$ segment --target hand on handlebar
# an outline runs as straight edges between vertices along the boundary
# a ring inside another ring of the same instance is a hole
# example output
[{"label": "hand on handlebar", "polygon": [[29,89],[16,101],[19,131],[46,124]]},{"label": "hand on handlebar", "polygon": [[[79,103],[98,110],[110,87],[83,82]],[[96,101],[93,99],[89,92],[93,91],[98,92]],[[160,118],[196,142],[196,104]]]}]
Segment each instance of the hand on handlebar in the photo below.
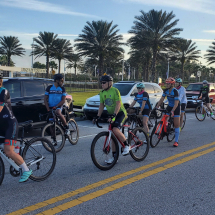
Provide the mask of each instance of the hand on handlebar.
[{"label": "hand on handlebar", "polygon": [[97,117],[93,118],[92,123],[94,124],[101,118],[99,116],[95,116]]}]

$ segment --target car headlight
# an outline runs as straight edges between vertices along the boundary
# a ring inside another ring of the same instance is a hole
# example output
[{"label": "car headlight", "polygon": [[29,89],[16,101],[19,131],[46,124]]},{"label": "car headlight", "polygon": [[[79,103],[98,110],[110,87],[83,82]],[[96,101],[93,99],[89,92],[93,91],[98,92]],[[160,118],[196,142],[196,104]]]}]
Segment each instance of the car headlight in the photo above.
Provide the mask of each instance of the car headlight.
[{"label": "car headlight", "polygon": [[192,99],[198,99],[198,96],[192,96]]}]

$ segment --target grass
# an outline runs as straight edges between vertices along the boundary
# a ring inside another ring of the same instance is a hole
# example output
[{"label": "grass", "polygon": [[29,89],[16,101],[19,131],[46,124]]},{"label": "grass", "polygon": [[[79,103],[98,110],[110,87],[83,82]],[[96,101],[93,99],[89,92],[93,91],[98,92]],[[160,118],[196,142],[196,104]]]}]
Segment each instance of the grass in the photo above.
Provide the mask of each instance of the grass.
[{"label": "grass", "polygon": [[90,92],[70,92],[68,89],[67,93],[72,95],[74,102],[73,104],[76,105],[80,106],[84,106],[85,103],[87,98],[91,97],[98,94],[101,91],[99,90],[98,90]]}]

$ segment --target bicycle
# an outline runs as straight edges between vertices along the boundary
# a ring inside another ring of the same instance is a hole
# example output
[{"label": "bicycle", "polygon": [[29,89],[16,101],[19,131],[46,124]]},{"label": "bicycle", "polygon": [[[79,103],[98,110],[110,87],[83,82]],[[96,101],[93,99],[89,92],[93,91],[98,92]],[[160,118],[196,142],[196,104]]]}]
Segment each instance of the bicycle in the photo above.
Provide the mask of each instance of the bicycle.
[{"label": "bicycle", "polygon": [[[206,105],[206,102],[202,100],[201,100],[196,108],[195,113],[195,117],[196,115],[197,120],[202,121],[204,121],[206,117],[206,114],[209,118],[209,116],[214,120],[215,120],[215,116],[212,117],[209,110]],[[214,115],[215,115],[215,107],[212,106],[210,102],[210,107]]]},{"label": "bicycle", "polygon": [[[64,108],[65,115],[64,113],[64,115],[68,124],[69,128],[68,130],[64,128],[64,127],[61,121],[58,117],[53,109],[52,108],[51,113],[45,114],[39,114],[41,120],[41,117],[47,115],[46,121],[47,119],[48,123],[43,127],[42,132],[42,137],[46,137],[47,138],[51,141],[55,148],[56,152],[60,152],[63,148],[65,144],[66,139],[67,137],[69,141],[72,145],[76,145],[78,141],[79,137],[79,131],[78,126],[75,120],[74,119],[69,117],[69,115],[68,111]],[[47,150],[49,150],[48,147]]]},{"label": "bicycle", "polygon": [[[123,148],[125,147],[124,143],[119,140],[115,135],[112,129],[112,125],[113,124],[109,123],[108,131],[103,131],[96,135],[92,142],[91,147],[91,156],[92,160],[96,167],[102,170],[108,170],[112,168],[116,163],[118,159],[119,155],[119,148],[118,141],[121,145],[121,153],[123,152]],[[137,127],[133,129],[128,128],[129,132],[128,144],[129,144],[131,148],[129,152],[132,158],[137,161],[143,161],[146,157],[149,151],[149,140],[147,135],[143,128]],[[114,161],[110,164],[108,164],[104,161],[108,159],[108,156],[112,156],[112,152],[115,152]],[[96,124],[98,128],[102,128],[103,127],[99,125],[97,119]],[[143,142],[146,141],[145,143]]]},{"label": "bicycle", "polygon": [[[164,114],[162,118],[153,129],[150,138],[150,144],[152,148],[156,147],[160,141],[161,140],[166,136],[167,136],[167,141],[170,142],[174,139],[175,135],[174,122],[172,116],[171,118],[171,114],[169,115],[167,115],[167,111],[164,109],[158,109],[164,113]],[[169,118],[168,120],[167,122],[167,118]]]},{"label": "bicycle", "polygon": [[[37,182],[45,180],[53,171],[55,167],[56,161],[56,153],[54,147],[49,140],[43,137],[36,137],[29,140],[24,140],[24,132],[32,127],[32,122],[34,121],[26,121],[26,122],[19,124],[22,128],[22,133],[21,138],[16,141],[20,141],[20,148],[19,153],[23,158],[29,168],[33,170],[32,176],[28,177],[32,180],[37,181]],[[5,148],[3,147],[4,141],[4,137],[1,136],[0,149],[0,185],[1,185],[4,178],[5,170],[5,168],[4,163],[2,158],[4,158],[10,165],[10,174],[14,177],[21,175],[22,171],[22,169],[11,159],[6,156],[3,150]],[[48,146],[50,150],[48,152],[44,146],[44,144],[48,145]]]}]

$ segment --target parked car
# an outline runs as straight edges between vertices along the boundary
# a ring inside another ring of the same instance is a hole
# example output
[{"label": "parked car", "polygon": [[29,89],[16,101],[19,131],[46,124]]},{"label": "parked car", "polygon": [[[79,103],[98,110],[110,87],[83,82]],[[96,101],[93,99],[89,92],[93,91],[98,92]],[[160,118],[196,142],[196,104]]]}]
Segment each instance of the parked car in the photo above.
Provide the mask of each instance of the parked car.
[{"label": "parked car", "polygon": [[[189,84],[189,85],[186,89],[186,94],[188,102],[187,104],[187,108],[195,108],[197,105],[199,101],[200,100],[196,101],[195,99],[197,99],[199,95],[201,87],[203,86],[202,82],[198,82],[200,83],[193,83]],[[215,85],[214,83],[210,83],[208,84],[209,86],[209,94],[210,102],[215,102]]]},{"label": "parked car", "polygon": [[[44,99],[45,89],[46,89],[48,85],[50,85],[54,83],[54,81],[50,79],[28,78],[11,78],[7,79],[3,79],[3,87],[4,87],[10,92],[12,109],[14,114],[17,119],[19,123],[22,122],[29,120],[33,120],[34,127],[41,127],[44,125],[45,121],[40,121],[39,114],[39,113],[43,114],[47,112],[46,108],[44,104]],[[67,94],[66,99],[66,104],[68,107],[70,113],[72,110],[73,105],[72,96]]]},{"label": "parked car", "polygon": [[[113,86],[114,87],[118,89],[121,95],[122,103],[124,104],[125,108],[128,108],[134,99],[135,96],[138,92],[136,86],[139,82],[129,81],[119,81],[121,82],[114,83]],[[87,99],[83,109],[85,114],[88,119],[91,119],[97,115],[99,106],[100,104],[100,98],[99,94],[94,96]],[[149,95],[152,108],[155,107],[155,106],[160,99],[162,95],[163,91],[159,85],[155,83],[144,82],[145,86],[145,90]],[[107,112],[106,107],[103,112],[103,116],[107,115]],[[137,102],[135,105],[137,108],[139,105]]]}]

